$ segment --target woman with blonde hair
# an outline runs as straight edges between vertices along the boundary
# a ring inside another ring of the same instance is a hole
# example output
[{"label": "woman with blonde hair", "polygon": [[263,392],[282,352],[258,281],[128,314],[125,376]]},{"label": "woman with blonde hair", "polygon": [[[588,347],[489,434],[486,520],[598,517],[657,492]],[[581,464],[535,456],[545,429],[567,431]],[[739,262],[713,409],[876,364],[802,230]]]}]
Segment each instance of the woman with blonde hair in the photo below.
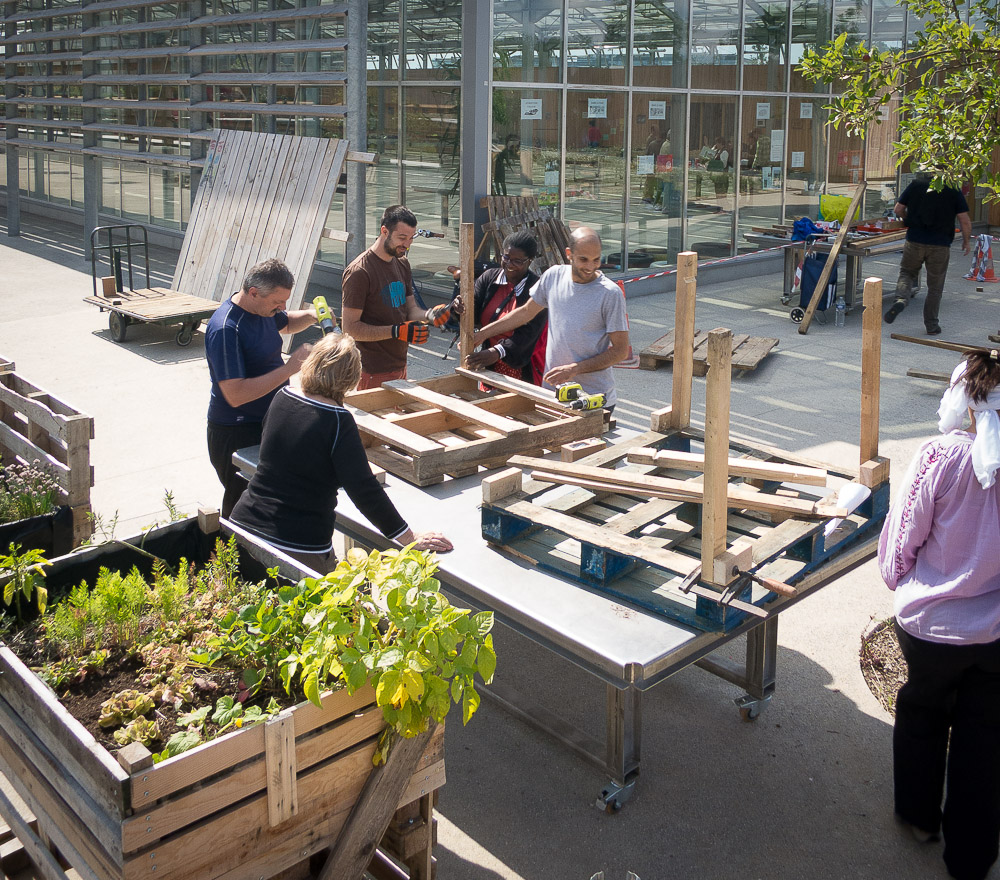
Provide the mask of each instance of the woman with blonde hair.
[{"label": "woman with blonde hair", "polygon": [[265,416],[258,468],[232,514],[231,521],[323,575],[337,565],[332,543],[338,490],[343,488],[360,512],[386,537],[402,545],[415,544],[418,549],[448,551],[453,546],[442,534],[434,532],[414,534],[371,472],[356,423],[344,404],[344,395],[355,388],[361,376],[361,357],[352,337],[332,332],[315,345],[300,370],[301,391],[286,386],[276,395]]},{"label": "woman with blonde hair", "polygon": [[[943,856],[950,875],[959,880],[984,880],[997,858],[1000,841],[1000,484],[996,479],[1000,454],[1000,351],[984,349],[969,352],[954,372],[939,409],[941,435],[923,444],[912,462],[882,531],[879,547],[880,572],[894,595],[895,628],[908,668],[908,678],[898,694],[893,739],[895,803],[896,817],[921,841],[933,841],[943,834],[945,844]],[[963,430],[967,414],[972,424]]]}]

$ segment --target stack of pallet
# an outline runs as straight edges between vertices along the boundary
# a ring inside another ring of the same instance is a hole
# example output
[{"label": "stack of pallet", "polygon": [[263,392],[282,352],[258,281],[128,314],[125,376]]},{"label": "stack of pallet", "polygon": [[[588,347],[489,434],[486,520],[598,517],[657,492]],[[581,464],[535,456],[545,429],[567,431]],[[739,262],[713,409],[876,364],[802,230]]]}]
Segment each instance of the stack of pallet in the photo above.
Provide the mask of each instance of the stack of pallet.
[{"label": "stack of pallet", "polygon": [[71,407],[53,395],[37,387],[16,373],[13,364],[0,357],[0,460],[9,465],[17,462],[30,465],[36,462],[55,480],[59,489],[59,504],[70,507],[73,517],[73,545],[78,545],[92,534],[92,523],[90,517],[90,490],[93,484],[93,474],[90,462],[90,442],[94,435],[93,419]]},{"label": "stack of pallet", "polygon": [[489,196],[482,199],[481,205],[488,209],[490,220],[484,226],[484,235],[477,258],[492,244],[494,257],[498,259],[503,249],[503,241],[510,234],[524,230],[531,232],[539,242],[539,253],[532,265],[532,270],[539,274],[554,265],[562,265],[568,262],[564,252],[569,245],[569,231],[565,224],[553,215],[550,209],[540,207],[536,196],[519,197],[507,196]]}]

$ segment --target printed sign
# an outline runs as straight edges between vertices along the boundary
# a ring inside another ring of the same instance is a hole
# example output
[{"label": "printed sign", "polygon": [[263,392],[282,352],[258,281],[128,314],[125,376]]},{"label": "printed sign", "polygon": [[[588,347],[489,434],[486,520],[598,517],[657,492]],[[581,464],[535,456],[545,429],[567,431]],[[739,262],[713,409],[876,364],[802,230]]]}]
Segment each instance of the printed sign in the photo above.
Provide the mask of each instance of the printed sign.
[{"label": "printed sign", "polygon": [[800,103],[800,119],[813,119],[813,103],[804,101]]},{"label": "printed sign", "polygon": [[550,187],[557,187],[559,182],[559,170],[546,170],[544,173],[544,185]]},{"label": "printed sign", "polygon": [[588,118],[607,118],[607,99],[595,98],[588,98],[587,115]]},{"label": "printed sign", "polygon": [[521,98],[521,120],[540,119],[542,114],[542,99],[538,98]]},{"label": "printed sign", "polygon": [[648,102],[648,120],[666,120],[666,101],[651,101]]},{"label": "printed sign", "polygon": [[771,133],[770,156],[770,162],[782,162],[784,150],[784,130],[775,129]]},{"label": "printed sign", "polygon": [[655,156],[651,155],[639,155],[637,163],[637,174],[651,174],[655,173]]},{"label": "printed sign", "polygon": [[804,158],[805,154],[804,151],[792,151],[791,156],[791,168],[804,168]]},{"label": "printed sign", "polygon": [[770,110],[771,106],[769,102],[758,102],[756,105],[756,121],[762,121],[770,119]]}]

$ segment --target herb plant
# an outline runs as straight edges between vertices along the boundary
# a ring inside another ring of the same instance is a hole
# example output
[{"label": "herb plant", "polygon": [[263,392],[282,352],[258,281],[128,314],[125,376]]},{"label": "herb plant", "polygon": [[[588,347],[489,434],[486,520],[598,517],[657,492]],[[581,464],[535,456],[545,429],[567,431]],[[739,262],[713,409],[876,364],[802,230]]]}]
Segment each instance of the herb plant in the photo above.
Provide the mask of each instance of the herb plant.
[{"label": "herb plant", "polygon": [[55,481],[42,466],[40,460],[35,460],[31,465],[14,464],[9,466],[0,466],[0,523],[4,523],[46,514],[57,509],[59,498],[59,490]]},{"label": "herb plant", "polygon": [[0,580],[3,580],[3,602],[9,609],[13,602],[16,618],[19,623],[23,622],[21,603],[22,596],[26,601],[31,601],[32,597],[36,599],[38,610],[44,614],[47,603],[47,591],[41,571],[44,565],[50,564],[39,549],[30,549],[21,554],[21,544],[11,543],[6,555],[0,554]]}]

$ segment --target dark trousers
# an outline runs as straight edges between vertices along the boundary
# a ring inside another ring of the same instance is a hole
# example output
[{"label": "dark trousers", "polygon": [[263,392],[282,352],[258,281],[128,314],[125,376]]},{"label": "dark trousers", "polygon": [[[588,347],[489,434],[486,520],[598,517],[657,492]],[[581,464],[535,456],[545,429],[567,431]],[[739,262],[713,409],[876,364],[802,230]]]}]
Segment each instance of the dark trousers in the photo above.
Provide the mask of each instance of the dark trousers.
[{"label": "dark trousers", "polygon": [[[1000,839],[1000,641],[982,645],[934,643],[911,636],[896,624],[896,631],[908,668],[908,679],[899,692],[893,738],[894,762],[895,811],[901,818],[924,831],[935,832],[941,827],[945,842],[944,859],[951,875],[960,880],[983,880],[997,858]],[[948,789],[942,810],[945,781]]]},{"label": "dark trousers", "polygon": [[931,330],[939,326],[939,312],[950,256],[951,246],[938,246],[921,244],[905,241],[903,249],[896,291],[897,298],[908,299],[915,288],[921,266],[925,266],[927,274],[927,295],[924,302],[923,317],[925,329]]},{"label": "dark trousers", "polygon": [[262,423],[245,423],[234,426],[220,425],[209,422],[207,432],[209,458],[224,488],[224,493],[221,511],[222,516],[228,518],[247,485],[247,481],[241,475],[232,462],[232,455],[239,449],[260,444],[262,435]]}]

